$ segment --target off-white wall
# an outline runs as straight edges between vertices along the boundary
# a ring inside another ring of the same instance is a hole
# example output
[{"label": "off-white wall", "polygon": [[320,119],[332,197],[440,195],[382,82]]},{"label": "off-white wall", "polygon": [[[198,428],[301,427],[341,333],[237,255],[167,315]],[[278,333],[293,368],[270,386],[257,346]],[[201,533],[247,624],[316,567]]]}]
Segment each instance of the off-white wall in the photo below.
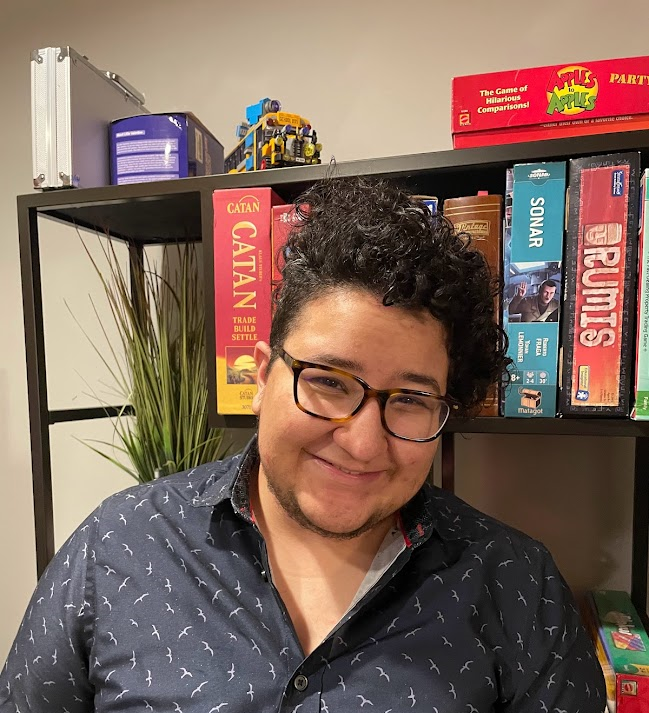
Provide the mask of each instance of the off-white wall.
[{"label": "off-white wall", "polygon": [[[310,117],[324,144],[324,154],[340,161],[451,148],[449,122],[450,78],[455,75],[553,63],[645,54],[649,7],[639,0],[628,0],[623,5],[597,0],[548,1],[544,3],[466,0],[462,3],[433,0],[339,0],[280,6],[254,0],[246,2],[194,0],[113,0],[109,4],[76,0],[4,0],[0,5],[0,100],[2,123],[0,189],[0,319],[3,347],[0,351],[0,568],[0,659],[4,659],[35,581],[35,567],[29,443],[15,196],[31,191],[29,53],[32,48],[69,43],[99,66],[111,68],[145,92],[152,111],[192,109],[229,148],[245,106],[263,96],[278,97],[287,109]],[[630,583],[630,551],[632,442],[624,439],[542,438],[471,436],[457,444],[457,493],[475,505],[539,537],[550,546],[570,583],[577,588],[600,585],[627,588]],[[100,294],[73,230],[41,221],[49,387],[53,409],[92,404],[84,378],[95,388],[105,373],[71,318],[62,299],[95,335],[87,293]],[[104,496],[132,482],[88,451],[73,438],[111,438],[110,430],[104,422],[59,425],[51,430],[57,545]]]}]

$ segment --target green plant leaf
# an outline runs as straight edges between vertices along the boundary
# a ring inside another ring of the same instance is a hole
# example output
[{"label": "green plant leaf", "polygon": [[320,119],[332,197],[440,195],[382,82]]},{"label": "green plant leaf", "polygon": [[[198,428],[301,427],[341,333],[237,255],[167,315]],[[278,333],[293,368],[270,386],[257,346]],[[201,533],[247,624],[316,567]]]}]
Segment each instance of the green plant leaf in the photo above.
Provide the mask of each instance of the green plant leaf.
[{"label": "green plant leaf", "polygon": [[[101,348],[84,333],[116,383],[117,394],[124,404],[131,404],[136,415],[121,414],[113,419],[116,444],[94,441],[85,442],[91,449],[141,482],[153,480],[160,471],[167,474],[226,457],[233,449],[226,442],[224,429],[208,428],[208,401],[204,303],[196,246],[191,243],[166,247],[161,269],[150,263],[146,255],[143,265],[130,260],[131,276],[125,276],[110,238],[102,248],[105,264],[103,268],[80,239],[103,287],[112,318],[117,328],[124,356],[120,355],[110,339],[93,301],[93,309],[108,348]],[[130,459],[131,469],[90,442],[124,454]]]}]

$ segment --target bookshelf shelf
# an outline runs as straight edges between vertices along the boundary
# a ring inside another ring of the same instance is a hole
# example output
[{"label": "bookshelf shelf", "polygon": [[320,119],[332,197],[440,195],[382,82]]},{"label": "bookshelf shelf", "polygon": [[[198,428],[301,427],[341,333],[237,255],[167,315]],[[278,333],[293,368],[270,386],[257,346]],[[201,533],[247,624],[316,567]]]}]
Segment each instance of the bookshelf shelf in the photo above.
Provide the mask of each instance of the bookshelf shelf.
[{"label": "bookshelf shelf", "polygon": [[[649,421],[637,422],[629,419],[565,418],[539,418],[521,419],[494,417],[481,417],[473,419],[450,419],[444,430],[446,433],[459,434],[541,435],[597,436],[637,438],[649,436]],[[124,407],[105,407],[81,408],[49,411],[49,425],[66,422],[86,420],[116,416]],[[215,420],[215,427],[251,429],[257,428],[255,416],[219,416]],[[135,413],[127,406],[124,413]]]},{"label": "bookshelf shelf", "polygon": [[636,438],[649,436],[649,422],[639,422],[628,419],[568,418],[520,418],[483,417],[470,420],[450,420],[445,429],[452,433],[467,434],[488,434],[551,435],[625,437]]},{"label": "bookshelf shelf", "polygon": [[295,197],[310,184],[333,172],[338,176],[371,175],[397,179],[416,193],[433,193],[442,199],[486,189],[490,191],[502,191],[504,186],[504,170],[518,162],[541,160],[556,160],[615,151],[638,150],[649,155],[649,131],[580,137],[531,143],[416,154],[340,163],[333,169],[323,166],[277,169],[256,173],[220,175],[159,182],[86,189],[65,189],[18,196],[18,214],[35,209],[38,215],[70,223],[140,244],[157,244],[171,241],[202,240],[200,208],[201,196],[217,189],[252,187],[262,185],[272,187],[287,200]]},{"label": "bookshelf shelf", "polygon": [[[643,167],[649,166],[649,131],[597,135],[538,142],[353,161],[330,166],[304,167],[89,189],[65,189],[18,196],[17,203],[25,332],[38,574],[42,573],[54,553],[52,494],[49,429],[53,423],[105,416],[100,409],[48,411],[38,226],[40,218],[47,218],[106,235],[128,244],[131,261],[142,261],[145,246],[190,241],[202,242],[204,249],[206,303],[213,306],[212,192],[217,189],[269,186],[289,202],[309,185],[326,176],[372,175],[395,179],[411,192],[437,195],[440,200],[484,190],[494,193],[504,192],[505,169],[521,162],[562,159],[633,150],[641,151]],[[471,420],[450,420],[443,438],[443,462],[452,484],[453,462],[453,439],[455,434],[506,434],[626,437],[635,439],[635,477],[633,533],[632,599],[642,612],[646,607],[649,516],[649,424],[625,419],[542,418],[528,419],[479,418]],[[210,423],[231,428],[255,428],[254,417],[219,417],[211,403]],[[214,319],[207,318],[208,363],[214,363]],[[211,392],[215,393],[213,370],[209,370]]]}]

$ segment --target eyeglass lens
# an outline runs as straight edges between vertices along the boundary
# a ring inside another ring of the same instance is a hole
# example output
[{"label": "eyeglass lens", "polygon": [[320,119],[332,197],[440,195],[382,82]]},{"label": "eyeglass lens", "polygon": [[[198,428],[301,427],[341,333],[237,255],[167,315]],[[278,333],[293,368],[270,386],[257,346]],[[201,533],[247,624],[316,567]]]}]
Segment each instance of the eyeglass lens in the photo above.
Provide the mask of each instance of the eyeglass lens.
[{"label": "eyeglass lens", "polygon": [[[297,397],[299,405],[307,411],[322,417],[335,419],[349,417],[358,406],[364,397],[364,390],[361,384],[352,377],[316,368],[308,367],[301,371],[297,387]],[[423,439],[433,437],[441,430],[449,413],[449,406],[445,401],[429,396],[396,393],[390,396],[385,405],[385,420],[387,428],[395,435],[412,439]]]}]

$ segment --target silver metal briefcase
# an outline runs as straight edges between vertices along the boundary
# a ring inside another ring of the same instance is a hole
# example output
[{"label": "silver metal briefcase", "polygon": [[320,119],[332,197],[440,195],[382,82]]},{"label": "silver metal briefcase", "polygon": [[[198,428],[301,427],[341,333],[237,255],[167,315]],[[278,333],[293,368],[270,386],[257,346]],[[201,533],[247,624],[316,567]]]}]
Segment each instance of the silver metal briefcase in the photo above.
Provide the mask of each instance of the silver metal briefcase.
[{"label": "silver metal briefcase", "polygon": [[32,51],[31,59],[32,142],[34,187],[40,189],[71,187],[96,187],[110,185],[108,123],[115,119],[150,112],[144,107],[145,97],[114,73],[97,69],[83,56],[70,47],[49,47]]}]

